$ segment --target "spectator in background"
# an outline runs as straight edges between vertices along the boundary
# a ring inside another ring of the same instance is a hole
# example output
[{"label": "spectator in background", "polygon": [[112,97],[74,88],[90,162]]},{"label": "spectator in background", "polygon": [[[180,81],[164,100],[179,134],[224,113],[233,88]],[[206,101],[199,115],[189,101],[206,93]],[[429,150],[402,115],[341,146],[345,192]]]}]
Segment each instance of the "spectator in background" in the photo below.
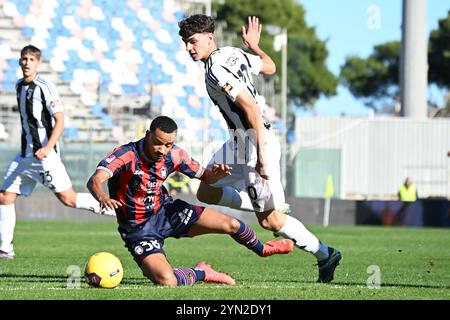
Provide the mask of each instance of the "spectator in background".
[{"label": "spectator in background", "polygon": [[167,180],[167,181],[169,185],[169,189],[170,195],[174,197],[178,195],[177,194],[185,192],[187,190],[189,193],[194,194],[193,190],[191,189],[190,182],[190,178],[178,172],[174,172]]},{"label": "spectator in background", "polygon": [[410,205],[416,201],[418,197],[417,189],[414,183],[407,177],[404,182],[401,186],[398,193],[399,200],[403,202],[400,208],[393,218],[393,224],[398,225],[403,225],[406,214]]},{"label": "spectator in background", "polygon": [[18,108],[20,115],[22,127],[22,133],[21,150],[12,161],[6,171],[3,183],[0,188],[0,259],[15,259],[15,254],[13,247],[13,238],[16,219],[15,202],[19,195],[30,196],[37,183],[41,183],[53,192],[62,203],[67,206],[100,213],[100,204],[88,193],[78,193],[73,190],[71,181],[61,160],[59,147],[57,143],[64,130],[64,115],[59,96],[53,83],[38,74],[41,58],[41,50],[31,45],[22,48],[19,63],[22,70],[23,78],[16,83],[16,88],[18,100]]},{"label": "spectator in background", "polygon": [[409,177],[407,177],[404,182],[401,186],[398,193],[400,201],[404,202],[408,202],[408,203],[417,201],[418,196],[417,189],[414,183],[412,183]]}]

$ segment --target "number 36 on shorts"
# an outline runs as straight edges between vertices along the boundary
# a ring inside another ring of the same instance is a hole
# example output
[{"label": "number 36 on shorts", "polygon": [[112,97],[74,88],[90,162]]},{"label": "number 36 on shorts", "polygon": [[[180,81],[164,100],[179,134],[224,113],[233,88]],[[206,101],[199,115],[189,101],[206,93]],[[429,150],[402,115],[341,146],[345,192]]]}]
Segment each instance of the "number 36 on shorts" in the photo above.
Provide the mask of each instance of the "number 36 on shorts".
[{"label": "number 36 on shorts", "polygon": [[146,255],[152,251],[155,250],[160,250],[162,246],[158,240],[147,240],[145,241],[141,241],[135,244],[133,249],[136,255],[141,255],[145,253]]}]

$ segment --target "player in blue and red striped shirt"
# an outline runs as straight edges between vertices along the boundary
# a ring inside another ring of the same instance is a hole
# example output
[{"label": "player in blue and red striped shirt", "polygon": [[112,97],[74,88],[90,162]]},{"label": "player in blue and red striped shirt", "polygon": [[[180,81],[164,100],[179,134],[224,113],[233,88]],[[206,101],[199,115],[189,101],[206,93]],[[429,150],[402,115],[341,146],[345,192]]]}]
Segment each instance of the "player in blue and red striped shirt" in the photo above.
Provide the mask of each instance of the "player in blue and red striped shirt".
[{"label": "player in blue and red striped shirt", "polygon": [[[87,186],[94,197],[99,201],[101,208],[115,209],[121,237],[145,275],[157,284],[168,285],[191,285],[198,281],[213,282],[234,285],[236,280],[224,273],[214,271],[210,266],[202,261],[193,268],[172,268],[165,256],[163,248],[164,240],[169,237],[191,237],[211,233],[229,234],[238,242],[263,257],[274,254],[287,253],[293,251],[293,242],[287,239],[270,241],[263,245],[250,227],[243,222],[212,209],[190,204],[178,199],[174,200],[168,193],[163,183],[172,172],[178,171],[192,178],[197,178],[207,183],[213,183],[231,173],[231,167],[219,163],[207,170],[174,143],[177,132],[177,125],[172,119],[162,116],[154,119],[144,138],[117,148],[99,163],[96,171],[89,180]],[[103,184],[108,180],[109,197],[104,190]]]}]

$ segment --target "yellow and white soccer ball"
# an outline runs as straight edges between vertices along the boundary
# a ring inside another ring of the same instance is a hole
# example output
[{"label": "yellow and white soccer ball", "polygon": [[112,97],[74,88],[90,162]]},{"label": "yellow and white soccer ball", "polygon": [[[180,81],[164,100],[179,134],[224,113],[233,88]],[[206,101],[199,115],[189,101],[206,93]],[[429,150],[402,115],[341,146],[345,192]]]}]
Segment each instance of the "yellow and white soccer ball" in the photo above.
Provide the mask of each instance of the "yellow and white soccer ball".
[{"label": "yellow and white soccer ball", "polygon": [[123,268],[121,263],[119,259],[114,255],[110,253],[106,252],[100,252],[96,253],[90,257],[86,264],[85,271],[85,278],[87,282],[90,286],[96,287],[107,288],[115,288],[121,281],[123,277]]}]

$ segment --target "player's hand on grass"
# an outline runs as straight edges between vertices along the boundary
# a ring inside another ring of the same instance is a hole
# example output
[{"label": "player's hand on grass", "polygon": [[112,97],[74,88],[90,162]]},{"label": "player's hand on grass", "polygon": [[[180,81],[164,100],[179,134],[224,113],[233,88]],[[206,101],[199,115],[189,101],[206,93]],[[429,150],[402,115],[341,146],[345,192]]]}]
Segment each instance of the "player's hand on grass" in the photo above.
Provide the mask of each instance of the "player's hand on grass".
[{"label": "player's hand on grass", "polygon": [[253,49],[254,47],[258,47],[262,28],[262,24],[259,23],[259,18],[258,18],[254,16],[252,17],[248,17],[248,27],[246,30],[245,26],[242,26],[242,38],[244,43],[248,48]]}]

